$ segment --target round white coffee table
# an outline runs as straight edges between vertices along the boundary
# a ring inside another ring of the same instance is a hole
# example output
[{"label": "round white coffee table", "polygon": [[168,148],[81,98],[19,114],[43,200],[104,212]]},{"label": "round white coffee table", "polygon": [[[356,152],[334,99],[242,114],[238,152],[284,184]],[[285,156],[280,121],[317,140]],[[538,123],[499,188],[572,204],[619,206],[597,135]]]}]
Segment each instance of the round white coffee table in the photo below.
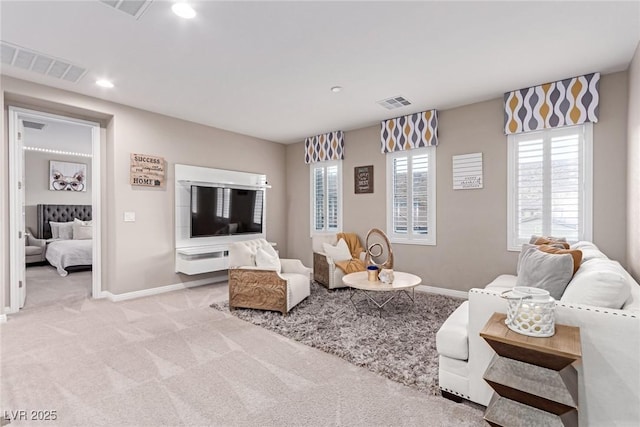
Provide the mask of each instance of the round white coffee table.
[{"label": "round white coffee table", "polygon": [[[356,304],[353,299],[354,295],[359,292],[363,293],[369,301],[373,302],[380,311],[380,316],[383,307],[392,300],[400,293],[404,293],[414,303],[415,287],[421,284],[421,278],[413,274],[396,271],[393,272],[394,278],[393,282],[389,284],[378,281],[368,281],[368,271],[347,274],[343,278],[343,283],[351,289],[350,299],[356,310],[358,309]],[[393,292],[386,299],[379,301],[372,296],[376,292]]]}]

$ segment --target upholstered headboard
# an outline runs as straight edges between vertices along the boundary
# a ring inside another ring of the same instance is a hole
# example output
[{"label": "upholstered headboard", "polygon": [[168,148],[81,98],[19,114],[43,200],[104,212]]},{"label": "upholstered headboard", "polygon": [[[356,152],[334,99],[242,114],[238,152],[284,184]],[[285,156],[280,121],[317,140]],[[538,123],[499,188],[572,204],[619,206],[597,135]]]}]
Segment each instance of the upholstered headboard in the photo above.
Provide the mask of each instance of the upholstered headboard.
[{"label": "upholstered headboard", "polygon": [[37,204],[37,234],[39,238],[48,239],[52,237],[49,221],[60,222],[68,222],[72,221],[76,218],[85,221],[92,220],[92,205],[65,205]]}]

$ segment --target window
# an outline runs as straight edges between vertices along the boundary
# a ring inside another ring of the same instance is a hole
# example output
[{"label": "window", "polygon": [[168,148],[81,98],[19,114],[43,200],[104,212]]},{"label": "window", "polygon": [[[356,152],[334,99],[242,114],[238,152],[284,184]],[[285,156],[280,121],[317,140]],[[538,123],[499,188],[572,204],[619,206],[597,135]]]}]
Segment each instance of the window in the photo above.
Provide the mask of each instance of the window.
[{"label": "window", "polygon": [[508,250],[520,250],[522,243],[528,242],[531,234],[565,237],[570,241],[591,240],[592,188],[592,123],[580,125],[511,135],[508,136],[508,207]]},{"label": "window", "polygon": [[411,150],[387,153],[387,234],[392,242],[397,243],[436,245],[436,205],[435,146]]},{"label": "window", "polygon": [[311,174],[311,233],[341,231],[342,227],[342,161],[326,161],[324,162],[312,163],[310,168]]}]

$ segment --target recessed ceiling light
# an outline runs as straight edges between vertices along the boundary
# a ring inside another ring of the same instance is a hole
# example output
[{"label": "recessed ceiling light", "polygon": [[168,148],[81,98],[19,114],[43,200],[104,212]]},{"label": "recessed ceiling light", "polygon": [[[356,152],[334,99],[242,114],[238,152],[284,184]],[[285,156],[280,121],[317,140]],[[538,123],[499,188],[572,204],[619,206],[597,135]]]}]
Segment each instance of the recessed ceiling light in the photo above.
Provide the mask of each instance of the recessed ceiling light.
[{"label": "recessed ceiling light", "polygon": [[111,81],[104,79],[100,79],[96,81],[96,83],[97,85],[105,88],[113,88],[114,86],[114,85]]},{"label": "recessed ceiling light", "polygon": [[185,2],[179,2],[172,5],[172,11],[178,16],[186,19],[190,19],[196,17],[196,13],[194,9],[189,5]]},{"label": "recessed ceiling light", "polygon": [[334,86],[330,88],[333,93],[337,93],[340,92],[343,88],[340,86]]}]

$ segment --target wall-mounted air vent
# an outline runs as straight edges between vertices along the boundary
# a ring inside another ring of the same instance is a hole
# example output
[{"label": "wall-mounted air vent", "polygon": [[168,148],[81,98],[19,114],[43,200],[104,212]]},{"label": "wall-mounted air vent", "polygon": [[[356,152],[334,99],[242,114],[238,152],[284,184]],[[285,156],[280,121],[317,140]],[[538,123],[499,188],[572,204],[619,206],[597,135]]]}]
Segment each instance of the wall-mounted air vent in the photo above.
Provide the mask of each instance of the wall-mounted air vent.
[{"label": "wall-mounted air vent", "polygon": [[28,128],[32,129],[41,130],[46,126],[44,125],[46,124],[37,122],[29,121],[24,120],[23,123],[24,128]]},{"label": "wall-mounted air vent", "polygon": [[86,68],[75,65],[69,61],[57,58],[15,45],[0,40],[0,54],[2,64],[15,67],[56,78],[66,80],[73,83],[77,83],[82,78],[86,72]]},{"label": "wall-mounted air vent", "polygon": [[102,3],[137,19],[141,17],[147,8],[150,4],[152,0],[98,0]]},{"label": "wall-mounted air vent", "polygon": [[377,101],[378,104],[387,109],[391,110],[399,108],[410,105],[412,103],[402,96],[396,96],[390,98],[379,101]]}]

